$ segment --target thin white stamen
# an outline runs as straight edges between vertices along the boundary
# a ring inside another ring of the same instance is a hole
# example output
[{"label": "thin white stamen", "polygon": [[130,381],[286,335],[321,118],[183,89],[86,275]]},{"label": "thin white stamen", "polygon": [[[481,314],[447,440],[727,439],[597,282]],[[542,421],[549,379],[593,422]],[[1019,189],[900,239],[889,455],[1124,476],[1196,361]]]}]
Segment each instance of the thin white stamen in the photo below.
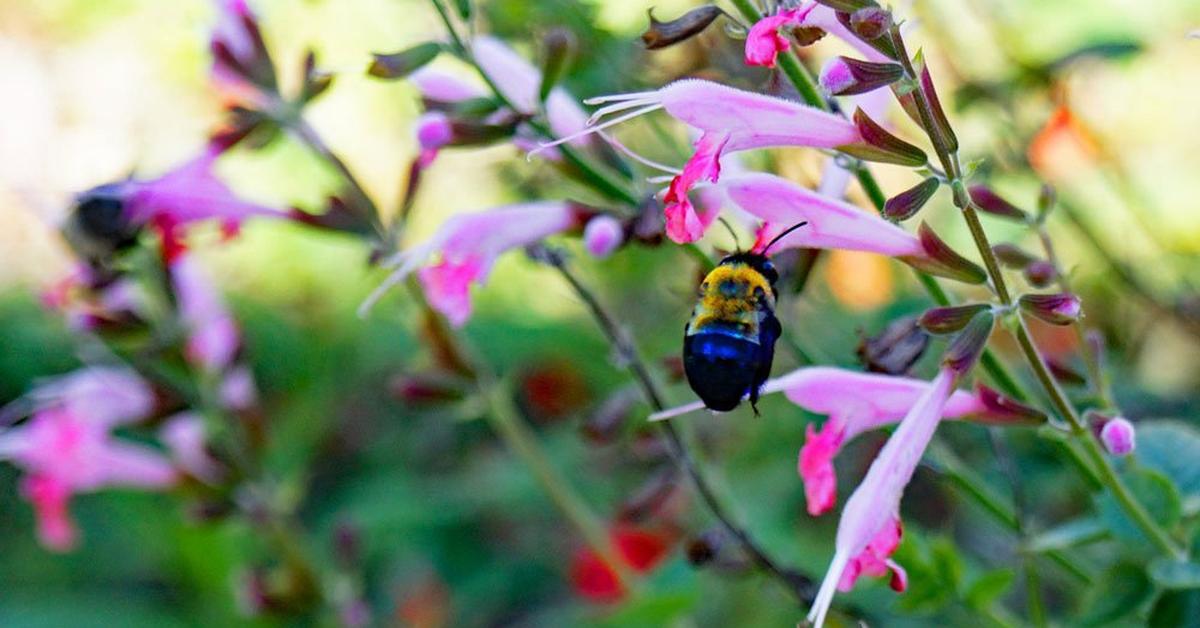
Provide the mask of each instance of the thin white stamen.
[{"label": "thin white stamen", "polygon": [[589,105],[593,105],[611,102],[634,100],[644,100],[650,98],[657,98],[659,90],[646,91],[598,96],[585,99],[583,102]]},{"label": "thin white stamen", "polygon": [[642,164],[655,169],[670,173],[674,176],[680,175],[683,171],[649,159],[637,153],[626,146],[614,137],[603,131],[596,132],[607,142],[616,149],[629,157]]},{"label": "thin white stamen", "polygon": [[646,180],[649,183],[667,183],[671,181],[675,178],[673,175],[663,175],[661,176],[647,177]]},{"label": "thin white stamen", "polygon": [[596,110],[588,119],[587,124],[590,125],[594,124],[601,118],[607,115],[642,106],[657,103],[658,99],[638,99],[611,104]]},{"label": "thin white stamen", "polygon": [[831,605],[843,572],[849,560],[849,556],[839,551],[835,555],[807,617],[813,628],[821,628]]},{"label": "thin white stamen", "polygon": [[642,115],[662,108],[662,103],[655,103],[605,122],[596,126],[590,126],[582,130],[551,142],[541,144],[535,149],[531,151],[527,154],[527,159],[537,153],[549,148],[577,139]]},{"label": "thin white stamen", "polygon": [[357,310],[357,316],[361,319],[365,319],[370,311],[374,306],[389,290],[407,277],[410,273],[412,269],[406,267],[402,267],[392,273],[376,288],[369,294]]},{"label": "thin white stamen", "polygon": [[703,401],[696,401],[691,403],[653,413],[648,418],[648,422],[661,421],[693,412],[705,408]]}]

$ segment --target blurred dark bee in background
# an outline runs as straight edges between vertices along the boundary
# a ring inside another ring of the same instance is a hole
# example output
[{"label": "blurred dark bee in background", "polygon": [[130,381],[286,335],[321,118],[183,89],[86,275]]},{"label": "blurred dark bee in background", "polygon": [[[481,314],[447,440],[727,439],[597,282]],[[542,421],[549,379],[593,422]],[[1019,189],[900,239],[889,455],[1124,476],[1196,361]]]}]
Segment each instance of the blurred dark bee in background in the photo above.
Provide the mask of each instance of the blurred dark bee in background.
[{"label": "blurred dark bee in background", "polygon": [[685,328],[683,356],[685,374],[691,387],[709,409],[720,411],[733,411],[747,395],[756,414],[760,388],[770,374],[776,341],[782,333],[782,327],[774,313],[777,296],[775,286],[780,276],[767,255],[771,246],[807,222],[802,222],[789,228],[769,242],[760,252],[738,252],[724,258],[704,279],[699,288],[699,299]]},{"label": "blurred dark bee in background", "polygon": [[80,195],[62,227],[64,236],[73,249],[83,258],[95,265],[105,265],[117,253],[130,247],[136,243],[140,227],[129,220],[126,214],[120,183],[96,187]]}]

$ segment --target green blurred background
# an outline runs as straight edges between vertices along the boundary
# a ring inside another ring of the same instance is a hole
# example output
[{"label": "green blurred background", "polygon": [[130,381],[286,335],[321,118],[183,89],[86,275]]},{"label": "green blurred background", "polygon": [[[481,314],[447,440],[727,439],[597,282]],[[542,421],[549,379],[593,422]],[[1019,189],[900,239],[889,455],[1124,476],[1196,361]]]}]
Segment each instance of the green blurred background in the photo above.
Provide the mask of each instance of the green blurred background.
[{"label": "green blurred background", "polygon": [[[636,600],[619,609],[593,607],[571,594],[567,559],[580,543],[522,466],[497,441],[470,402],[425,408],[404,404],[390,392],[397,377],[423,372],[431,361],[413,332],[416,310],[397,292],[364,321],[353,310],[382,276],[366,267],[367,248],[358,241],[286,224],[254,224],[238,240],[204,249],[242,324],[272,431],[269,471],[293,493],[314,560],[331,565],[334,530],[344,523],[361,529],[368,597],[379,624],[454,625],[793,625],[800,614],[785,593],[757,576],[691,570],[678,547]],[[1085,211],[1083,219],[1162,298],[1187,305],[1199,268],[1200,43],[1184,36],[1200,24],[1200,4],[1189,0],[926,0],[899,3],[959,111],[955,116],[968,157],[984,157],[1029,140],[1061,99],[1091,128],[1112,159],[1056,146],[1044,174]],[[209,4],[200,0],[0,0],[0,387],[0,403],[18,397],[36,377],[68,371],[80,361],[80,348],[62,324],[37,304],[37,292],[69,270],[70,258],[54,228],[75,192],[132,173],[152,175],[188,157],[220,119],[222,105],[207,87]],[[30,509],[17,495],[14,469],[0,466],[0,626],[223,625],[284,620],[248,618],[238,607],[239,574],[265,550],[249,530],[234,523],[198,524],[169,495],[108,491],[74,500],[84,544],[69,556],[50,555],[34,543]],[[558,394],[549,408],[521,399],[552,457],[599,513],[610,514],[664,464],[638,450],[636,426],[618,443],[597,446],[580,436],[580,421],[627,379],[581,304],[553,272],[513,253],[475,295],[477,312],[465,331],[491,363],[522,386],[551,371]],[[371,52],[404,48],[442,30],[428,4],[414,0],[263,0],[254,4],[283,77],[297,77],[304,49],[312,47],[338,80],[308,115],[383,207],[396,207],[415,146],[409,126],[418,113],[417,94],[402,82],[381,84],[362,75]],[[566,84],[579,97],[645,88],[703,68],[736,69],[739,44],[713,28],[704,41],[649,55],[637,43],[649,5],[666,18],[692,5],[685,1],[502,1],[480,2],[480,25],[534,58],[539,35],[557,24],[571,29],[583,44]],[[794,465],[808,417],[781,398],[770,398],[757,419],[748,412],[690,417],[723,494],[737,497],[735,513],[773,553],[816,576],[829,558],[835,518],[809,519]],[[1109,336],[1116,393],[1131,417],[1196,420],[1200,358],[1196,337],[1130,295],[1069,224],[1054,219],[1050,225],[1084,299],[1089,322]],[[953,581],[963,590],[1013,563],[1013,539],[924,469],[907,493],[905,549],[915,586],[902,598],[873,582],[850,595],[853,604],[903,616],[884,625],[973,622],[968,606],[941,585]],[[785,302],[781,319],[820,361],[852,367],[858,337],[927,305],[909,273],[879,257],[836,253],[826,257],[805,297]],[[695,279],[689,258],[677,250],[628,248],[602,263],[577,255],[583,276],[617,312],[653,363],[676,354]],[[572,193],[508,146],[443,154],[422,185],[409,242],[419,241],[448,216],[535,195]],[[220,171],[246,196],[271,205],[315,207],[338,183],[333,173],[290,140],[224,158]],[[1034,508],[1047,525],[1088,508],[1088,491],[1032,432],[1012,435]],[[950,425],[939,438],[1000,491],[1006,487],[978,427]],[[1117,58],[1088,56],[1057,76],[1053,89],[1038,81],[1039,69],[1086,46],[1116,42],[1140,48]],[[882,435],[858,439],[839,461],[846,496]],[[767,157],[779,171],[807,183],[819,175],[817,156],[782,151]],[[629,137],[630,144],[661,160],[681,163],[682,132],[670,128],[676,148],[648,133]],[[969,241],[945,197],[927,217],[960,246]],[[999,178],[1001,189],[1028,207],[1039,189],[1031,176]],[[912,182],[881,166],[882,184],[893,194]],[[712,523],[696,503],[685,518],[694,534]],[[994,240],[1020,236],[1015,226],[989,221]],[[688,401],[686,385],[675,382],[671,401]],[[1015,586],[1001,601],[1021,608]],[[741,83],[758,86],[764,76],[749,72]],[[784,351],[776,374],[796,364]],[[1050,589],[1062,585],[1062,574],[1047,573]],[[325,614],[302,623],[335,623]],[[1003,157],[982,165],[1002,169]]]}]

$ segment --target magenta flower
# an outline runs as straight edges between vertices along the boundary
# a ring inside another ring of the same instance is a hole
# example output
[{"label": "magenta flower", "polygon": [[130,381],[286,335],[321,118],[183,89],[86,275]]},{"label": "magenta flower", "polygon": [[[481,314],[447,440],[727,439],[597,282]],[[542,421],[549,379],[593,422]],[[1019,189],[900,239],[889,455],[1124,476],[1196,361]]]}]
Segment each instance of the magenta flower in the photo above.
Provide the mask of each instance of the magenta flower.
[{"label": "magenta flower", "polygon": [[210,46],[213,57],[211,74],[214,84],[235,100],[242,100],[260,105],[265,103],[276,89],[276,78],[273,64],[266,49],[255,17],[245,0],[213,0],[217,13],[217,20],[211,33]]},{"label": "magenta flower", "polygon": [[585,249],[594,257],[601,259],[608,258],[623,242],[625,237],[624,228],[616,218],[606,214],[600,214],[590,219],[585,226],[583,233],[583,241]]},{"label": "magenta flower", "polygon": [[215,163],[227,146],[215,141],[208,145],[200,155],[155,179],[144,181],[131,181],[119,185],[128,219],[136,223],[153,223],[161,227],[174,227],[207,220],[218,220],[229,233],[235,232],[242,222],[251,217],[285,217],[286,213],[240,199],[229,187],[216,176]]},{"label": "magenta flower", "polygon": [[897,533],[885,529],[898,520],[899,504],[904,490],[942,417],[951,395],[956,377],[954,367],[945,365],[900,422],[898,427],[873,462],[865,477],[846,503],[838,526],[834,556],[807,619],[817,627],[822,626],[836,590],[843,584],[843,576],[852,572],[851,582],[865,566],[874,565],[887,557],[881,550],[895,550],[896,543],[890,542],[892,535]]},{"label": "magenta flower", "polygon": [[193,412],[183,412],[168,418],[159,431],[159,438],[168,449],[175,464],[179,469],[195,478],[211,483],[218,481],[221,476],[220,465],[208,454],[206,434],[203,417]]},{"label": "magenta flower", "polygon": [[415,125],[417,138],[420,149],[418,164],[420,168],[427,168],[433,161],[441,148],[451,143],[454,139],[454,130],[451,120],[445,113],[434,111],[426,113],[419,117]]},{"label": "magenta flower", "polygon": [[[720,173],[720,159],[724,154],[758,148],[793,146],[831,148],[860,142],[861,138],[855,125],[842,117],[791,101],[745,91],[703,80],[688,79],[675,82],[654,91],[607,96],[587,100],[589,104],[607,103],[589,119],[593,123],[580,132],[541,146],[540,150],[596,132],[641,115],[662,109],[675,118],[703,132],[696,144],[697,151],[672,182],[665,198],[668,235],[677,242],[689,242],[699,238],[714,217],[699,216],[687,196],[691,188],[702,180],[716,182]],[[620,113],[612,119],[597,123],[602,117]]]},{"label": "magenta flower", "polygon": [[1136,446],[1136,436],[1135,429],[1132,423],[1123,417],[1116,417],[1106,421],[1100,429],[1099,437],[1107,452],[1115,456],[1126,456],[1133,452]]},{"label": "magenta flower", "polygon": [[860,576],[880,577],[891,574],[889,585],[895,592],[904,592],[907,588],[907,574],[903,567],[890,558],[900,544],[902,533],[902,525],[899,517],[893,517],[867,545],[863,551],[848,562],[837,587],[837,591],[850,592]]},{"label": "magenta flower", "polygon": [[[580,215],[571,203],[560,201],[541,201],[504,206],[473,214],[457,215],[446,221],[433,237],[423,243],[401,252],[387,263],[396,269],[360,306],[359,313],[362,317],[388,289],[416,271],[430,306],[444,315],[455,327],[464,324],[471,314],[470,284],[484,282],[498,257],[506,251],[533,243],[576,226]],[[428,259],[435,256],[438,262],[430,264]]]},{"label": "magenta flower", "polygon": [[164,489],[176,482],[176,474],[170,463],[156,449],[114,438],[111,433],[115,427],[142,419],[153,407],[153,398],[146,385],[133,375],[119,369],[87,368],[42,386],[30,394],[36,403],[32,417],[24,424],[0,432],[0,456],[27,472],[21,483],[22,494],[33,505],[38,518],[38,536],[43,545],[55,551],[71,550],[78,538],[68,508],[70,497],[77,493],[95,491],[108,486],[126,486],[150,489]]},{"label": "magenta flower", "polygon": [[[720,184],[730,201],[743,210],[758,217],[769,225],[786,227],[806,220],[809,224],[785,237],[774,246],[773,252],[796,247],[857,250],[899,257],[925,257],[926,253],[919,238],[874,214],[865,212],[854,206],[810,190],[778,176],[762,173],[754,173],[729,178]],[[760,232],[756,247],[761,248],[775,232],[769,229]]]},{"label": "magenta flower", "polygon": [[747,36],[745,48],[745,61],[747,65],[774,67],[778,55],[788,50],[790,43],[787,37],[779,33],[782,28],[814,27],[819,28],[851,45],[870,61],[883,61],[888,60],[884,55],[864,42],[841,23],[833,9],[810,0],[797,8],[783,10],[774,15],[765,17],[753,25]]},{"label": "magenta flower", "polygon": [[237,325],[225,306],[218,291],[193,255],[182,254],[170,261],[169,269],[176,297],[179,317],[188,335],[184,353],[189,362],[211,372],[222,372],[233,363],[240,345],[240,335]]}]

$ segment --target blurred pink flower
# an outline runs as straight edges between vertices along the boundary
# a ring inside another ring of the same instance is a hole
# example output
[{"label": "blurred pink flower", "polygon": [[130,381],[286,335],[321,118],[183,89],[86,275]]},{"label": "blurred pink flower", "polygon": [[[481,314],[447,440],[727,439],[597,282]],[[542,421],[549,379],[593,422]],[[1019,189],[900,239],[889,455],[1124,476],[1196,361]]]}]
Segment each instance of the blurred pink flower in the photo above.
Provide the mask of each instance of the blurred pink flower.
[{"label": "blurred pink flower", "polygon": [[141,420],[153,411],[155,404],[155,396],[148,384],[135,373],[124,368],[103,366],[91,366],[39,383],[28,395],[35,409],[60,407],[71,413],[88,416],[92,420],[109,427]]},{"label": "blurred pink flower", "polygon": [[[943,367],[900,422],[899,426],[873,461],[865,477],[846,503],[838,526],[834,556],[807,618],[817,628],[822,626],[836,590],[843,585],[843,576],[851,572],[850,585],[859,572],[875,571],[879,561],[884,561],[897,544],[898,533],[885,529],[898,521],[900,499],[934,433],[950,400],[956,378],[954,368],[949,365]],[[904,578],[898,574],[892,581],[903,583]]]},{"label": "blurred pink flower", "polygon": [[416,122],[416,135],[421,152],[418,157],[419,168],[426,168],[431,165],[441,148],[451,143],[454,138],[454,130],[450,119],[444,112],[432,111],[421,115]]},{"label": "blurred pink flower", "polygon": [[213,61],[211,73],[213,83],[231,99],[246,101],[260,105],[267,101],[277,86],[274,67],[263,42],[256,18],[245,0],[212,0],[218,15],[209,39]]},{"label": "blurred pink flower", "polygon": [[[455,327],[464,324],[471,314],[470,284],[484,282],[498,257],[506,251],[534,243],[546,237],[577,226],[580,216],[571,203],[560,201],[540,201],[503,206],[477,213],[458,215],[448,219],[429,240],[399,253],[387,263],[396,269],[360,306],[359,313],[363,317],[386,291],[415,271],[419,278],[430,306],[444,315]],[[438,261],[432,264],[426,263],[436,254]]]},{"label": "blurred pink flower", "polygon": [[606,214],[600,214],[590,219],[585,226],[583,234],[583,240],[585,248],[591,256],[601,259],[608,257],[623,243],[625,237],[624,228],[618,219]]},{"label": "blurred pink flower", "polygon": [[415,86],[425,99],[441,103],[455,103],[477,98],[485,97],[487,93],[482,87],[461,78],[456,75],[425,65],[408,76],[408,81]]},{"label": "blurred pink flower", "polygon": [[254,217],[286,217],[286,213],[240,199],[215,173],[215,162],[228,146],[214,140],[209,144],[200,155],[154,179],[143,181],[130,181],[120,185],[128,219],[137,223],[153,223],[162,228],[172,228],[204,220],[218,220],[229,233],[235,232],[244,220]]},{"label": "blurred pink flower", "polygon": [[208,453],[205,427],[203,417],[194,412],[183,412],[168,418],[159,431],[159,438],[167,447],[174,462],[179,469],[196,478],[211,483],[220,479],[221,470],[218,464]]},{"label": "blurred pink flower", "polygon": [[900,544],[902,533],[902,525],[899,517],[893,517],[889,523],[884,525],[876,535],[859,554],[849,561],[837,587],[838,591],[845,592],[851,591],[861,575],[880,577],[891,573],[889,585],[895,592],[904,592],[907,588],[907,573],[901,566],[890,558]]},{"label": "blurred pink flower", "polygon": [[170,261],[169,269],[176,297],[179,317],[188,335],[185,347],[185,357],[192,363],[210,372],[219,372],[231,366],[240,346],[240,335],[236,323],[223,302],[220,294],[194,256],[187,254],[181,254]]},{"label": "blurred pink flower", "polygon": [[[531,114],[539,110],[539,93],[542,80],[541,72],[501,40],[488,36],[479,36],[472,41],[473,57],[487,76],[520,113]],[[570,136],[586,128],[588,117],[577,100],[561,87],[555,87],[550,92],[545,102],[547,120],[551,130],[557,136]]]},{"label": "blurred pink flower", "polygon": [[1116,417],[1106,421],[1100,430],[1099,437],[1107,452],[1115,456],[1125,456],[1133,452],[1136,446],[1136,436],[1135,429],[1132,423],[1123,417]]},{"label": "blurred pink flower", "polygon": [[70,497],[77,493],[95,491],[108,486],[126,486],[150,489],[163,489],[176,482],[176,474],[170,463],[157,450],[138,444],[122,442],[112,437],[111,430],[129,417],[114,420],[111,406],[82,406],[65,404],[40,408],[25,424],[0,432],[0,459],[9,460],[27,472],[21,483],[22,495],[33,504],[38,518],[38,534],[43,546],[56,551],[67,551],[75,545],[77,534],[67,508]]}]

